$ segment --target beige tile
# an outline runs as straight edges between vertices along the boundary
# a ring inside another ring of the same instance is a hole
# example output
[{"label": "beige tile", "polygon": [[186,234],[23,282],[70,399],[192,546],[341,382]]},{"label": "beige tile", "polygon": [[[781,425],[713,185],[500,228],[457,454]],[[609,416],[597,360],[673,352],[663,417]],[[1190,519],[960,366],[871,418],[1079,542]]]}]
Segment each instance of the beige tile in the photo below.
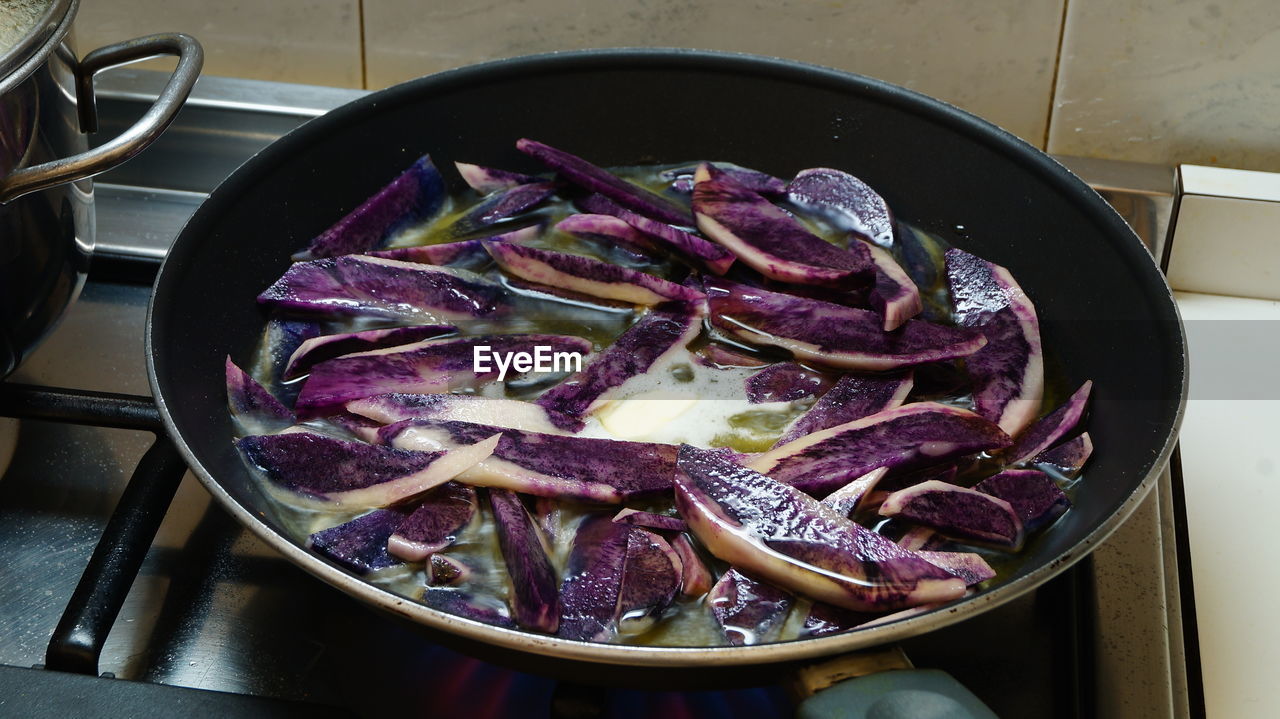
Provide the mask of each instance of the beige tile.
[{"label": "beige tile", "polygon": [[1184,0],[1070,0],[1049,147],[1052,152],[1152,162],[1188,162],[1280,171],[1280,16],[1275,0],[1190,1]]},{"label": "beige tile", "polygon": [[633,0],[626,2],[588,2],[581,0],[517,0],[426,4],[410,0],[364,0],[366,55],[369,88],[377,88],[422,75],[483,60],[549,51],[596,47],[667,46],[729,50],[785,57],[841,68],[885,79],[947,100],[983,116],[1042,146],[1063,0],[851,0],[844,2],[807,0],[743,2],[739,0]]},{"label": "beige tile", "polygon": [[[206,50],[205,74],[361,88],[360,23],[358,0],[256,0],[245,2],[194,0],[83,0],[74,28],[78,50],[82,53],[106,44],[154,32],[182,31],[196,37]],[[166,67],[155,60],[149,67]]]}]

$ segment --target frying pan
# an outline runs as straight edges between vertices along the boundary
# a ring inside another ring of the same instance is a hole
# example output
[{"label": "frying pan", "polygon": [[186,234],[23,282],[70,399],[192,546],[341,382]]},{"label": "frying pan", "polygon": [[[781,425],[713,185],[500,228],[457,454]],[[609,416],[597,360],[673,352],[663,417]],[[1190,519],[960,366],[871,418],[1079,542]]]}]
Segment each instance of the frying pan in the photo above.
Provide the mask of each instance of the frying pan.
[{"label": "frying pan", "polygon": [[[1040,151],[982,120],[934,99],[866,77],[777,59],[683,50],[605,50],[545,55],[495,62],[425,77],[367,96],[308,123],[260,152],[217,188],[180,233],[157,278],[147,328],[150,382],[165,424],[192,469],[221,504],[267,543],[305,570],[366,602],[460,641],[475,654],[537,660],[536,667],[618,668],[622,674],[656,670],[759,667],[806,660],[893,642],[973,616],[1030,590],[1086,555],[1129,515],[1170,457],[1186,392],[1186,349],[1172,295],[1148,253],[1119,216],[1092,190]],[[745,647],[676,648],[588,644],[488,626],[439,612],[372,586],[291,540],[233,447],[222,372],[224,358],[248,359],[265,322],[254,296],[285,271],[290,255],[426,151],[445,169],[456,159],[533,173],[545,170],[513,148],[519,136],[547,142],[606,166],[721,158],[787,178],[804,167],[838,166],[876,187],[900,218],[1010,269],[1038,306],[1045,346],[1056,356],[1056,377],[1068,388],[1092,378],[1096,388],[1089,428],[1096,450],[1072,510],[1025,551],[1022,565],[1000,584],[921,616],[841,635]]]}]

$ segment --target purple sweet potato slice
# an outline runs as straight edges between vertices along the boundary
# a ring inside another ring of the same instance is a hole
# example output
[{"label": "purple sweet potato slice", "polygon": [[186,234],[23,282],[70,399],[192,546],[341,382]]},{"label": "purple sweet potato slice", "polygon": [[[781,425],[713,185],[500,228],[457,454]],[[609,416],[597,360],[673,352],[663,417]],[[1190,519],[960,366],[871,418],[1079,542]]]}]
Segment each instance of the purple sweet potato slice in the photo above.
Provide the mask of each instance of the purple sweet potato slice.
[{"label": "purple sweet potato slice", "polygon": [[473,570],[460,560],[441,554],[433,554],[428,559],[426,565],[428,586],[455,586],[465,583],[473,575]]},{"label": "purple sweet potato slice", "polygon": [[804,636],[813,637],[826,636],[849,631],[872,620],[879,614],[855,611],[819,602],[815,602],[811,607],[809,612],[804,621],[802,631]]},{"label": "purple sweet potato slice", "polygon": [[499,190],[509,189],[519,185],[540,182],[539,178],[520,173],[468,163],[454,162],[455,167],[466,184],[477,192],[486,195]]},{"label": "purple sweet potato slice", "polygon": [[888,468],[882,467],[872,471],[861,477],[857,478],[823,498],[821,502],[841,516],[848,518],[860,504],[874,489],[887,472]]},{"label": "purple sweet potato slice", "polygon": [[1034,458],[1033,462],[1049,468],[1068,479],[1073,479],[1078,475],[1092,453],[1093,445],[1087,432],[1042,452]]},{"label": "purple sweet potato slice", "polygon": [[589,191],[601,194],[628,209],[648,217],[676,225],[690,225],[692,221],[689,212],[675,203],[634,184],[626,181],[583,159],[564,151],[523,137],[516,144],[517,149],[537,159],[571,182]]},{"label": "purple sweet potato slice", "polygon": [[228,401],[232,415],[242,422],[253,426],[256,431],[274,431],[294,424],[295,418],[294,413],[286,407],[259,383],[233,362],[229,355],[225,362],[225,370]]},{"label": "purple sweet potato slice", "polygon": [[1012,464],[1028,460],[1056,444],[1073,431],[1079,424],[1085,412],[1092,387],[1092,381],[1086,381],[1063,405],[1037,421],[1020,434],[1016,435],[1014,443],[1003,453],[1007,463]]},{"label": "purple sweet potato slice", "polygon": [[567,289],[592,296],[644,305],[655,305],[669,300],[700,301],[705,297],[702,293],[679,284],[642,272],[591,258],[508,243],[486,244],[486,248],[504,271],[530,281]]},{"label": "purple sweet potato slice", "polygon": [[1024,535],[1022,523],[1016,511],[1008,502],[985,493],[939,481],[931,480],[890,494],[880,506],[879,515],[898,518],[932,528],[947,536],[961,541],[981,543],[1016,551],[1020,548]]},{"label": "purple sweet potato slice", "polygon": [[587,517],[580,525],[575,536],[560,591],[562,613],[558,635],[564,638],[585,641],[607,642],[616,632],[619,599],[631,527],[613,522],[605,514]]},{"label": "purple sweet potato slice", "polygon": [[951,573],[965,582],[966,586],[971,586],[995,577],[996,573],[984,559],[979,554],[968,552],[945,552],[924,550],[916,552],[919,556]]},{"label": "purple sweet potato slice", "polygon": [[588,415],[612,397],[618,388],[631,379],[662,365],[668,359],[682,355],[686,345],[701,332],[704,304],[672,302],[654,306],[633,325],[616,338],[613,344],[590,360],[582,370],[544,393],[536,400],[537,404],[561,414],[576,418]]},{"label": "purple sweet potato slice", "polygon": [[606,214],[584,214],[571,214],[556,224],[555,229],[580,237],[596,237],[605,238],[616,243],[631,253],[643,257],[649,257],[656,249],[646,235],[619,218]]},{"label": "purple sweet potato slice", "polygon": [[384,507],[412,499],[449,480],[491,454],[500,439],[496,435],[450,451],[434,452],[417,452],[342,440],[307,432],[288,432],[274,435],[252,435],[237,440],[236,444],[251,464],[263,472],[271,485],[303,499],[317,500],[332,507]]},{"label": "purple sweet potato slice", "polygon": [[692,201],[696,220],[703,233],[731,251],[742,262],[764,275],[776,280],[801,284],[834,285],[848,284],[860,277],[870,278],[875,269],[865,245],[856,242],[846,250],[835,246],[812,233],[787,212],[713,167],[705,165],[698,170]]},{"label": "purple sweet potato slice", "polygon": [[358,255],[350,255],[295,263],[257,298],[260,303],[285,310],[343,316],[358,316],[416,321],[426,323],[501,316],[508,308],[502,287],[464,270]]},{"label": "purple sweet potato slice", "polygon": [[857,233],[884,247],[893,246],[895,237],[893,215],[884,199],[862,180],[843,171],[827,168],[814,168],[801,171],[788,184],[786,190],[788,200],[797,206],[820,213],[843,229]]},{"label": "purple sweet potato slice", "polygon": [[515,230],[480,238],[445,243],[397,248],[367,253],[372,257],[431,265],[456,267],[471,270],[478,270],[492,263],[492,259],[484,246],[483,242],[522,242],[534,239],[542,232],[542,226],[534,225]]},{"label": "purple sweet potato slice", "polygon": [[[887,496],[893,492],[928,481],[941,481],[950,484],[955,484],[956,477],[959,471],[957,464],[951,463],[945,463],[911,471],[890,472],[869,491],[859,507],[866,509],[878,508]],[[961,459],[966,460],[971,458],[967,456]]]},{"label": "purple sweet potato slice", "polygon": [[287,362],[283,375],[287,379],[297,378],[317,363],[344,355],[407,344],[454,333],[458,329],[451,325],[417,325],[320,336],[306,340],[296,349]]},{"label": "purple sweet potato slice", "polygon": [[671,252],[685,261],[719,276],[724,274],[735,261],[735,255],[727,249],[692,233],[631,211],[602,195],[596,194],[578,200],[578,207],[586,212],[617,217],[642,233],[651,245]]},{"label": "purple sweet potato slice", "polygon": [[613,521],[640,527],[665,531],[680,532],[688,531],[687,524],[680,518],[632,509],[624,508],[613,517]]},{"label": "purple sweet potato slice", "polygon": [[467,485],[450,481],[432,490],[423,497],[420,503],[388,539],[387,548],[390,553],[407,561],[419,562],[453,543],[475,514],[477,502],[475,490]]},{"label": "purple sweet potato slice", "polygon": [[917,526],[910,529],[898,540],[897,544],[904,548],[918,552],[927,551],[934,551],[944,547],[951,541],[930,528]]},{"label": "purple sweet potato slice", "polygon": [[739,352],[717,343],[712,342],[699,349],[696,353],[702,365],[717,367],[765,367],[771,364],[769,361]]},{"label": "purple sweet potato slice", "polygon": [[408,420],[387,426],[379,435],[383,441],[399,448],[425,450],[467,445],[498,432],[503,434],[492,455],[460,475],[459,480],[475,485],[505,488],[536,496],[569,498],[585,502],[616,504],[642,497],[665,494],[671,490],[675,468],[676,448],[672,445],[545,434],[454,421]]},{"label": "purple sweet potato slice", "polygon": [[750,403],[788,402],[825,393],[832,385],[832,379],[824,374],[802,366],[793,362],[785,362],[771,365],[750,376],[745,382],[746,395]]},{"label": "purple sweet potato slice", "polygon": [[782,445],[818,431],[857,420],[870,415],[902,406],[914,383],[914,376],[911,371],[880,375],[845,375],[811,407],[787,428],[774,446]]},{"label": "purple sweet potato slice", "polygon": [[781,482],[817,496],[823,496],[880,467],[908,470],[918,466],[940,463],[965,454],[1007,446],[1010,440],[997,426],[969,411],[932,402],[909,404],[811,434],[772,449],[751,460],[748,466]]},{"label": "purple sweet potato slice", "polygon": [[673,602],[680,589],[683,569],[679,555],[665,539],[655,533],[634,526],[628,538],[622,585],[618,605],[618,625],[620,634],[639,635],[651,628]]},{"label": "purple sweet potato slice", "polygon": [[360,441],[373,444],[378,442],[378,432],[383,425],[365,417],[347,412],[342,412],[325,418],[328,422],[339,427]]},{"label": "purple sweet potato slice", "polygon": [[[783,197],[787,191],[787,182],[764,172],[723,163],[712,163],[715,167],[752,191],[768,197]],[[673,190],[684,193],[690,193],[694,190],[696,170],[702,163],[662,171],[660,178],[668,181]]]},{"label": "purple sweet potato slice", "polygon": [[524,373],[507,373],[504,378],[493,360],[482,366],[475,354],[487,347],[488,357],[516,352],[532,352],[543,346],[549,352],[588,354],[592,347],[589,341],[577,337],[557,335],[485,335],[456,338],[432,339],[407,345],[353,354],[325,361],[314,366],[299,395],[295,409],[301,417],[314,417],[342,410],[351,401],[388,393],[433,393],[477,386],[493,380],[509,380]]},{"label": "purple sweet potato slice", "polygon": [[312,240],[300,259],[320,258],[359,253],[376,248],[401,229],[429,218],[440,209],[446,196],[443,177],[425,154],[393,181]]},{"label": "purple sweet potato slice", "polygon": [[807,595],[814,599],[861,611],[886,611],[924,603],[954,599],[964,592],[963,582],[881,536],[841,516],[801,491],[729,461],[716,453],[684,445],[680,449],[675,487],[676,505],[697,538],[717,557],[780,587]]},{"label": "purple sweet potato slice", "polygon": [[342,524],[314,533],[307,539],[307,545],[314,551],[360,575],[402,565],[402,560],[388,553],[387,539],[405,519],[406,513],[399,509],[378,509]]},{"label": "purple sweet potato slice", "polygon": [[562,611],[556,574],[548,557],[544,539],[516,493],[504,489],[490,488],[489,496],[501,551],[512,585],[511,603],[515,620],[523,628],[555,634],[559,626]]},{"label": "purple sweet potato slice", "polygon": [[568,427],[574,433],[582,428],[581,421],[562,415],[552,417],[554,411],[530,402],[476,395],[439,393],[422,394],[391,393],[372,396],[348,402],[346,406],[347,411],[366,417],[382,424],[390,424],[409,419],[454,420],[514,429],[553,434],[563,433],[561,427]]},{"label": "purple sweet potato slice", "polygon": [[881,319],[876,313],[813,299],[779,293],[730,282],[717,278],[704,280],[713,326],[729,335],[751,343],[779,347],[791,351],[797,358],[824,365],[857,370],[880,371],[968,356],[979,350],[987,340],[980,332],[937,325],[918,320],[910,320],[893,333],[883,332]]},{"label": "purple sweet potato slice", "polygon": [[716,580],[686,534],[678,534],[671,541],[671,545],[680,557],[682,569],[681,586],[681,592],[684,596],[694,598],[704,595],[710,590]]},{"label": "purple sweet potato slice", "polygon": [[474,621],[499,627],[510,628],[515,626],[509,608],[502,602],[494,597],[474,594],[460,590],[449,588],[427,587],[423,595],[423,603],[428,607]]},{"label": "purple sweet potato slice", "polygon": [[876,268],[875,281],[868,298],[871,305],[884,319],[884,331],[894,331],[908,320],[920,314],[923,309],[923,304],[918,287],[887,251],[868,242],[866,246]]},{"label": "purple sweet potato slice", "polygon": [[1040,406],[1044,389],[1043,356],[1038,321],[1034,305],[1007,269],[953,247],[945,253],[946,270],[957,323],[963,327],[977,329],[987,338],[986,345],[966,359],[966,367],[974,382],[975,412],[997,423],[1011,436],[1016,436],[1035,418]]},{"label": "purple sweet potato slice", "polygon": [[456,236],[463,236],[479,232],[499,222],[510,219],[541,204],[556,192],[556,185],[551,182],[536,182],[525,184],[521,184],[499,191],[488,197],[459,217],[450,227],[450,232]]},{"label": "purple sweet potato slice", "polygon": [[1027,532],[1034,531],[1050,523],[1071,507],[1070,500],[1052,479],[1042,472],[1030,469],[1009,469],[987,478],[975,485],[973,489],[1006,501],[1013,507]]},{"label": "purple sweet potato slice", "polygon": [[747,646],[769,642],[776,638],[794,602],[794,597],[789,593],[770,584],[753,578],[731,567],[711,588],[704,600],[729,643],[736,646]]}]

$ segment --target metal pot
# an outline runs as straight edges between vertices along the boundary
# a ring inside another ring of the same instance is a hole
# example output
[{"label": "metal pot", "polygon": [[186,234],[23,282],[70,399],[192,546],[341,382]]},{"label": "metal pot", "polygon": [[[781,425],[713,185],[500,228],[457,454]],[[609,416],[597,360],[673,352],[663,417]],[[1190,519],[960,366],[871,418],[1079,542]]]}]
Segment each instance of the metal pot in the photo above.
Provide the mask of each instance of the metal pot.
[{"label": "metal pot", "polygon": [[[155,140],[174,118],[196,82],[204,55],[195,39],[181,34],[152,35],[100,48],[78,60],[67,39],[79,0],[53,0],[38,20],[15,45],[0,53],[0,377],[8,374],[43,337],[77,295],[83,283],[94,244],[93,186],[89,178],[127,161]],[[92,78],[103,69],[159,55],[176,55],[180,60],[171,78],[151,109],[126,132],[90,150],[86,133],[97,130]]]}]

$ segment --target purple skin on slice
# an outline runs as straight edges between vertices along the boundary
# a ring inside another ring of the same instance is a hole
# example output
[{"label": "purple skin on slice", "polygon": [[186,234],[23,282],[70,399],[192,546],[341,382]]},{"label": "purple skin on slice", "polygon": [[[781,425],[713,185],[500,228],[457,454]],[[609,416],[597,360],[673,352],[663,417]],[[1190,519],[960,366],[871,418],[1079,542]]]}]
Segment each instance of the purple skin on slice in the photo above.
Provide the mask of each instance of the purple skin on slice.
[{"label": "purple skin on slice", "polygon": [[555,635],[559,625],[562,611],[556,573],[549,560],[543,538],[517,494],[508,490],[492,488],[489,492],[501,552],[512,583],[511,602],[516,623],[523,628]]},{"label": "purple skin on slice", "polygon": [[594,194],[577,201],[578,207],[585,212],[617,217],[642,233],[652,245],[668,250],[685,261],[717,275],[723,275],[735,261],[734,254],[720,245],[666,223],[658,221],[629,210],[601,195]]},{"label": "purple skin on slice", "polygon": [[979,482],[973,489],[1006,501],[1013,507],[1027,532],[1031,532],[1049,524],[1071,507],[1070,500],[1051,478],[1039,470],[1022,469],[1009,469]]},{"label": "purple skin on slice", "polygon": [[425,324],[436,322],[499,316],[507,309],[505,293],[502,287],[467,271],[359,255],[351,255],[295,263],[257,298],[259,303],[284,310],[339,316],[357,316],[415,321]]},{"label": "purple skin on slice", "polygon": [[483,196],[499,190],[509,189],[519,185],[540,182],[539,178],[532,176],[514,172],[467,163],[455,162],[455,167],[467,185]]},{"label": "purple skin on slice", "polygon": [[457,328],[451,325],[422,325],[388,328],[321,336],[310,339],[302,343],[289,358],[283,375],[287,380],[303,375],[316,363],[344,355],[412,343],[457,332]]},{"label": "purple skin on slice", "polygon": [[856,278],[869,278],[875,269],[865,245],[856,242],[846,250],[835,246],[810,232],[789,213],[712,167],[705,165],[698,170],[692,201],[696,220],[703,233],[729,250],[744,263],[767,277],[781,281],[801,284],[836,285],[848,284]]},{"label": "purple skin on slice", "polygon": [[785,362],[771,365],[750,376],[745,382],[746,395],[750,403],[789,402],[807,397],[821,395],[833,385],[829,376],[792,362]]},{"label": "purple skin on slice", "polygon": [[591,192],[598,193],[612,200],[623,207],[645,216],[671,224],[687,226],[692,222],[689,212],[675,203],[614,175],[603,169],[579,157],[536,141],[523,138],[515,143],[518,150],[537,159],[569,181]]},{"label": "purple skin on slice", "polygon": [[512,628],[516,625],[507,606],[495,598],[471,594],[462,590],[427,587],[422,600],[425,605],[431,608],[467,619],[499,627]]},{"label": "purple skin on slice", "polygon": [[823,498],[821,502],[841,516],[848,518],[865,498],[870,494],[889,470],[883,467],[874,470],[865,475],[854,480]]},{"label": "purple skin on slice", "polygon": [[705,366],[720,367],[765,367],[772,363],[756,357],[738,352],[716,343],[710,343],[697,351],[698,361]]},{"label": "purple skin on slice", "polygon": [[884,371],[919,364],[953,359],[974,354],[987,342],[980,332],[910,320],[893,333],[883,332],[881,319],[876,313],[813,299],[779,293],[730,282],[717,278],[706,278],[704,282],[713,326],[729,335],[751,343],[778,347],[791,351],[797,358],[828,366],[857,370]]},{"label": "purple skin on slice", "polygon": [[956,540],[979,543],[1015,551],[1019,550],[1024,536],[1022,523],[1016,511],[1008,502],[982,492],[934,480],[918,484],[890,494],[879,508],[879,515],[897,518],[926,526]]},{"label": "purple skin on slice", "polygon": [[919,552],[939,550],[949,544],[950,540],[939,534],[932,529],[925,527],[914,527],[909,530],[898,540],[897,544],[903,548]]},{"label": "purple skin on slice", "polygon": [[843,229],[862,235],[882,247],[893,246],[895,237],[893,215],[884,199],[863,181],[843,171],[826,168],[814,168],[801,171],[786,187],[787,198],[793,204],[822,214]]},{"label": "purple skin on slice", "polygon": [[486,248],[504,271],[530,281],[570,290],[592,296],[644,305],[654,305],[668,300],[699,301],[705,297],[702,293],[646,273],[591,258],[508,243],[486,244]]},{"label": "purple skin on slice", "polygon": [[870,415],[901,406],[913,387],[913,372],[908,371],[882,375],[845,375],[811,407],[787,428],[774,446],[780,446],[812,433],[857,420]]},{"label": "purple skin on slice", "polygon": [[242,422],[253,426],[256,431],[274,431],[294,424],[295,418],[294,413],[286,407],[260,384],[235,364],[228,355],[225,362],[225,367],[228,401],[232,415]]},{"label": "purple skin on slice", "polygon": [[957,323],[961,326],[978,330],[986,337],[987,344],[965,360],[966,368],[973,379],[975,412],[997,423],[1009,436],[1016,436],[1034,419],[1040,408],[1044,388],[1043,355],[1037,315],[1031,301],[1007,269],[953,247],[945,252],[945,265]]},{"label": "purple skin on slice", "polygon": [[288,432],[274,435],[256,435],[244,437],[235,442],[251,465],[262,471],[272,485],[303,498],[318,500],[329,506],[353,507],[384,507],[412,499],[447,481],[491,454],[498,441],[498,436],[447,452],[416,452],[343,440],[306,432]]},{"label": "purple skin on slice", "polygon": [[[432,393],[472,387],[497,379],[499,372],[493,357],[515,352],[533,352],[536,348],[545,347],[547,352],[587,354],[593,349],[589,341],[576,337],[556,335],[488,335],[428,340],[402,346],[348,355],[319,363],[313,367],[299,395],[295,408],[300,417],[311,418],[340,411],[351,401],[388,393]],[[491,354],[487,371],[480,372],[474,355],[479,347],[488,347]],[[525,373],[509,371],[504,379],[508,381]]]},{"label": "purple skin on slice", "polygon": [[581,421],[562,415],[553,416],[553,411],[530,402],[476,395],[439,393],[423,394],[390,393],[372,396],[347,402],[346,411],[363,416],[382,424],[390,424],[409,419],[455,420],[506,428],[553,434],[563,433],[561,427],[568,427],[570,432],[576,433],[584,426]]},{"label": "purple skin on slice", "polygon": [[776,638],[794,602],[792,595],[765,582],[757,580],[731,567],[711,588],[704,600],[729,643],[735,646],[747,646],[769,642]]},{"label": "purple skin on slice", "polygon": [[868,298],[871,305],[884,319],[884,331],[894,331],[908,320],[920,314],[923,309],[923,304],[918,287],[887,251],[868,242],[866,246],[876,267],[875,282]]},{"label": "purple skin on slice", "polygon": [[919,556],[951,573],[965,582],[966,586],[972,586],[995,577],[996,573],[980,555],[968,552],[954,552],[918,551]]},{"label": "purple skin on slice", "polygon": [[347,522],[312,534],[306,544],[314,551],[330,559],[357,574],[363,575],[403,564],[402,560],[388,553],[387,544],[388,538],[405,519],[405,511],[398,509],[379,509]]},{"label": "purple skin on slice", "polygon": [[707,593],[716,580],[686,534],[680,534],[671,539],[671,546],[679,556],[682,568],[681,589],[681,594],[690,598],[697,598]]},{"label": "purple skin on slice", "polygon": [[390,553],[407,561],[419,562],[453,543],[459,534],[474,517],[477,503],[475,490],[466,485],[450,481],[425,494],[421,502],[388,539],[387,548]]},{"label": "purple skin on slice", "polygon": [[684,351],[685,346],[700,333],[705,304],[672,302],[655,306],[616,339],[612,345],[590,360],[582,370],[544,393],[536,400],[537,404],[561,414],[576,418],[588,415],[610,398],[611,392],[632,378],[644,374],[667,358]]},{"label": "purple skin on slice", "polygon": [[616,631],[619,599],[631,527],[613,522],[605,514],[587,517],[580,525],[572,546],[560,591],[562,614],[558,635],[563,638],[584,641],[605,642],[612,638]]},{"label": "purple skin on slice", "polygon": [[539,205],[556,192],[556,185],[551,182],[524,183],[498,192],[482,201],[455,221],[450,228],[450,232],[457,236],[472,234],[497,223],[511,218]]},{"label": "purple skin on slice", "polygon": [[667,541],[657,534],[635,526],[629,535],[622,583],[618,604],[618,624],[620,633],[631,635],[641,634],[651,628],[673,602],[681,586],[682,568],[680,557]]},{"label": "purple skin on slice", "polygon": [[1005,447],[1011,441],[997,426],[969,411],[932,402],[910,404],[807,435],[757,456],[748,465],[753,469],[819,498],[880,467],[907,470],[920,466],[940,463],[966,454]]},{"label": "purple skin on slice", "polygon": [[1037,421],[1016,437],[1012,446],[1004,453],[1007,464],[1014,464],[1028,460],[1056,444],[1076,428],[1084,415],[1092,388],[1092,381],[1086,381],[1064,404],[1049,414]]},{"label": "purple skin on slice", "polygon": [[375,249],[399,230],[427,219],[436,213],[442,205],[445,197],[444,180],[428,156],[424,155],[398,177],[313,240],[299,259],[309,259],[354,254]]},{"label": "purple skin on slice", "polygon": [[1078,476],[1081,470],[1091,454],[1093,447],[1089,436],[1087,432],[1041,453],[1032,461],[1056,472],[1066,479],[1073,479]]},{"label": "purple skin on slice", "polygon": [[[787,182],[763,172],[721,163],[712,163],[715,167],[752,191],[767,197],[779,198],[785,195],[787,190]],[[693,193],[696,172],[700,164],[692,165],[661,172],[660,177],[670,182],[673,190],[683,193]]]},{"label": "purple skin on slice", "polygon": [[670,492],[675,471],[676,448],[672,445],[544,434],[455,421],[408,420],[386,426],[380,433],[380,441],[399,448],[425,450],[466,446],[496,433],[502,433],[493,454],[458,478],[474,485],[505,488],[536,496],[568,498],[584,502],[612,504]]},{"label": "purple skin on slice", "polygon": [[676,506],[696,537],[717,557],[774,585],[818,600],[861,611],[886,611],[959,597],[964,591],[963,582],[885,538],[841,516],[804,493],[730,461],[719,454],[685,445],[680,448],[675,486]]},{"label": "purple skin on slice", "polygon": [[481,238],[446,243],[398,248],[367,253],[372,257],[431,265],[457,267],[474,271],[479,270],[492,263],[492,259],[484,246],[483,242],[521,242],[535,239],[543,230],[539,224],[508,232]]},{"label": "purple skin on slice", "polygon": [[434,554],[429,557],[426,565],[427,573],[427,583],[431,586],[455,586],[465,583],[474,572],[470,567],[458,560],[442,554]]},{"label": "purple skin on slice", "polygon": [[555,229],[578,237],[595,238],[605,238],[640,258],[649,258],[656,249],[646,235],[617,217],[605,214],[573,214],[557,223]]},{"label": "purple skin on slice", "polygon": [[613,521],[640,527],[665,531],[682,532],[688,531],[688,526],[682,519],[628,508],[624,508],[613,517]]}]

